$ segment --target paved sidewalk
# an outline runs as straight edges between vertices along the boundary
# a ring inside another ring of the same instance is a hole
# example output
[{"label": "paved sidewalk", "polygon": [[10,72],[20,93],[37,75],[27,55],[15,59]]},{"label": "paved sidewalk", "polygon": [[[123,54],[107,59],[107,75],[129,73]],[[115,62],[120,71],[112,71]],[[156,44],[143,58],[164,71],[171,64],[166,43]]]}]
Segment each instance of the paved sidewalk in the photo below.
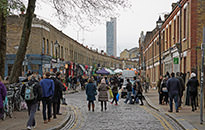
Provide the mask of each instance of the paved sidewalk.
[{"label": "paved sidewalk", "polygon": [[[70,114],[68,110],[68,106],[62,105],[61,106],[60,113],[61,111],[62,115],[57,115],[57,119],[51,119],[51,122],[50,122],[46,124],[43,123],[43,116],[42,111],[41,111],[37,111],[35,117],[37,124],[36,130],[51,130],[60,128],[69,120]],[[20,112],[16,111],[14,111],[13,116],[12,118],[6,117],[6,120],[2,121],[1,119],[0,122],[0,130],[28,130],[26,129],[26,125],[28,118],[28,114],[27,110],[24,110]],[[75,90],[69,90],[64,93],[66,94],[71,94],[79,91]],[[42,106],[41,104],[40,109],[42,110]]]},{"label": "paved sidewalk", "polygon": [[[20,112],[15,111],[13,114],[13,118],[11,118],[7,117],[6,120],[2,121],[1,119],[0,124],[0,130],[26,130],[26,124],[28,119],[28,115],[27,110],[24,110]],[[52,118],[51,120],[52,121],[47,124],[44,124],[43,121],[42,111],[37,111],[35,117],[37,124],[36,130],[44,130],[48,129],[61,125],[65,119],[68,115],[67,106],[61,106],[61,111],[62,115],[58,115],[56,120]],[[42,110],[42,105],[41,108]]]},{"label": "paved sidewalk", "polygon": [[[188,130],[192,130],[196,129],[201,130],[205,130],[205,121],[203,125],[200,124],[200,112],[199,107],[197,111],[193,112],[191,110],[191,106],[182,106],[182,108],[183,109],[179,110],[179,113],[173,112],[174,113],[170,113],[168,112],[169,108],[169,105],[159,105],[159,98],[158,91],[153,89],[150,89],[148,93],[144,93],[145,97],[145,98],[150,106],[155,109],[161,112],[163,112],[168,116],[175,120],[180,125],[185,129]],[[202,119],[205,119],[205,112],[204,113],[204,118]],[[174,104],[173,107],[174,108]],[[174,110],[176,109],[172,109]]]}]

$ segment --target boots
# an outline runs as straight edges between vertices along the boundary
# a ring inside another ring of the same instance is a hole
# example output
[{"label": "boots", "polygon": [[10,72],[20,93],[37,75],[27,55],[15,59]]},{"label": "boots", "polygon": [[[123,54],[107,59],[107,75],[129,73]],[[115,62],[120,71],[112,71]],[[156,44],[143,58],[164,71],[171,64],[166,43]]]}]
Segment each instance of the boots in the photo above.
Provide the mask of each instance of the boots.
[{"label": "boots", "polygon": [[92,110],[94,113],[94,110],[95,104],[92,104]]},{"label": "boots", "polygon": [[90,104],[88,104],[88,111],[90,111]]}]

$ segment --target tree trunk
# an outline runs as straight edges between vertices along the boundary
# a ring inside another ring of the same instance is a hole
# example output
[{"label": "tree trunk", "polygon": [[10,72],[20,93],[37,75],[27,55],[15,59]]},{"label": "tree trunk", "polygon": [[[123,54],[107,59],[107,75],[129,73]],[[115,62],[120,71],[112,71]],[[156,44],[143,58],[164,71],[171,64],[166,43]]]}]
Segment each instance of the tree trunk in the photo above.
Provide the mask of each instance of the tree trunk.
[{"label": "tree trunk", "polygon": [[3,79],[4,77],[5,68],[6,52],[6,34],[7,22],[6,18],[7,14],[7,0],[3,1],[1,1],[0,6],[0,75]]},{"label": "tree trunk", "polygon": [[21,69],[18,69],[22,67],[22,63],[23,63],[27,48],[28,43],[31,30],[32,20],[33,20],[34,12],[35,8],[36,0],[29,0],[28,5],[28,7],[26,13],[24,24],[21,38],[19,48],[17,52],[15,61],[12,68],[10,77],[9,78],[9,83],[13,83],[18,81],[18,76],[19,78],[21,71],[20,73]]}]

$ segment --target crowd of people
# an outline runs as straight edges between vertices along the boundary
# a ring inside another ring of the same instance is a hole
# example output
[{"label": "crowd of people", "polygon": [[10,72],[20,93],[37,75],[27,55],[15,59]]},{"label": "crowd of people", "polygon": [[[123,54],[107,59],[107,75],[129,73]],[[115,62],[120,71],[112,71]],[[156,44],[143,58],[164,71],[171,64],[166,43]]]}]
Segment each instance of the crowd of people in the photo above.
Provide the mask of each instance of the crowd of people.
[{"label": "crowd of people", "polygon": [[[37,110],[40,110],[40,102],[42,102],[42,108],[43,120],[46,125],[49,122],[51,122],[51,118],[56,119],[58,114],[59,115],[63,115],[60,112],[60,107],[61,101],[63,98],[63,94],[62,94],[66,89],[62,81],[60,72],[55,73],[51,72],[46,72],[42,77],[36,74],[29,71],[27,74],[27,78],[22,82],[25,82],[22,87],[21,91],[21,95],[24,100],[25,100],[27,108],[28,108],[28,113],[29,117],[26,125],[27,129],[30,130],[36,127],[35,114]],[[4,112],[3,105],[6,95],[6,88],[2,82],[3,81],[1,77],[0,78],[0,117],[2,118]]]},{"label": "crowd of people", "polygon": [[[191,102],[192,110],[193,111],[197,110],[197,92],[199,84],[195,73],[193,71],[187,80],[187,82],[184,76],[184,74],[177,72],[175,77],[175,73],[171,73],[171,76],[167,71],[166,75],[162,76],[161,75],[159,81],[158,79],[157,85],[159,96],[159,104],[161,105],[170,103],[169,104],[169,108],[170,106],[169,112],[173,112],[173,99],[175,103],[175,110],[177,113],[181,109],[183,101],[183,96],[185,96],[185,105],[190,105],[190,101]],[[184,93],[186,89],[186,93],[184,95]]]},{"label": "crowd of people", "polygon": [[107,108],[107,103],[109,98],[108,93],[109,90],[111,90],[110,98],[111,97],[112,97],[112,101],[109,103],[112,104],[115,102],[116,107],[118,105],[119,95],[122,91],[122,89],[125,89],[127,93],[127,96],[124,102],[126,104],[127,104],[129,100],[129,104],[139,103],[140,100],[140,105],[143,105],[143,100],[142,102],[143,97],[142,92],[143,92],[143,88],[142,88],[140,76],[129,79],[131,78],[128,78],[126,79],[127,83],[125,84],[125,88],[122,88],[123,82],[124,82],[121,76],[115,75],[114,76],[106,77],[101,76],[93,77],[90,78],[87,85],[85,87],[88,103],[88,111],[90,111],[91,109],[91,103],[92,105],[92,111],[94,112],[95,108],[94,100],[95,102],[97,94],[98,96],[98,100],[101,104],[101,111],[105,110],[106,112]]},{"label": "crowd of people", "polygon": [[[107,76],[93,76],[89,78],[88,77],[78,76],[69,77],[62,79],[63,75],[59,72],[54,73],[46,72],[42,77],[35,73],[28,72],[27,77],[27,81],[22,88],[21,95],[24,99],[27,105],[28,109],[28,113],[29,117],[27,123],[27,129],[30,130],[31,128],[36,126],[35,115],[36,111],[40,109],[40,102],[42,102],[42,110],[43,120],[45,124],[51,122],[51,118],[56,119],[57,115],[61,115],[60,111],[60,107],[61,101],[64,101],[65,106],[66,104],[63,97],[63,91],[66,91],[67,85],[69,89],[73,89],[75,90],[77,86],[81,86],[81,89],[85,90],[87,96],[88,106],[88,111],[95,111],[95,103],[94,103],[97,99],[101,104],[101,111],[107,110],[107,103],[110,95],[112,99],[110,103],[111,104],[115,103],[116,107],[118,104],[120,92],[121,94],[123,90],[126,90],[126,98],[124,101],[125,104],[129,103],[130,104],[139,103],[140,105],[144,105],[143,100],[143,90],[146,90],[150,87],[143,87],[143,83],[145,86],[149,86],[149,78],[145,79],[139,75],[135,77],[131,78],[124,78],[119,75]],[[195,111],[197,108],[197,91],[199,84],[195,73],[191,73],[190,79],[186,81],[181,73],[176,73],[171,73],[171,75],[167,72],[165,76],[160,76],[157,86],[159,95],[159,104],[169,104],[170,107],[169,112],[173,112],[173,99],[175,103],[175,111],[178,112],[182,105],[183,101],[184,92],[186,89],[186,105],[189,105],[191,100],[192,111]],[[0,116],[1,118],[4,112],[3,107],[3,102],[6,96],[6,87],[4,86],[2,78],[0,76]],[[124,85],[126,87],[121,87]]]}]

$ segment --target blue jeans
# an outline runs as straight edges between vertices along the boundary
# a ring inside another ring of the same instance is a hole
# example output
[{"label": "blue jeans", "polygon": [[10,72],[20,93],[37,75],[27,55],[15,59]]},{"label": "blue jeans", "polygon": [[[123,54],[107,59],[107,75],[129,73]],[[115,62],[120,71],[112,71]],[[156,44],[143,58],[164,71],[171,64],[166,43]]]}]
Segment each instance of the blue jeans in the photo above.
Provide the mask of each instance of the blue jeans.
[{"label": "blue jeans", "polygon": [[29,127],[34,126],[35,126],[35,122],[36,124],[35,119],[35,115],[38,104],[36,103],[34,104],[27,104],[28,108],[29,119],[27,123],[27,126],[31,126]]},{"label": "blue jeans", "polygon": [[[43,117],[44,121],[48,119],[48,121],[51,117],[51,100],[52,102],[51,98],[47,97],[43,97],[42,101],[43,107]],[[49,117],[46,117],[46,106],[47,108],[47,116]]]},{"label": "blue jeans", "polygon": [[132,102],[131,95],[132,92],[127,92],[127,99],[126,97],[125,103],[129,102],[128,101],[128,99],[130,104]]},{"label": "blue jeans", "polygon": [[177,112],[178,108],[178,94],[173,94],[175,95],[169,95],[170,100],[169,104],[170,106],[170,110],[173,111],[173,99],[175,103],[175,109]]}]

